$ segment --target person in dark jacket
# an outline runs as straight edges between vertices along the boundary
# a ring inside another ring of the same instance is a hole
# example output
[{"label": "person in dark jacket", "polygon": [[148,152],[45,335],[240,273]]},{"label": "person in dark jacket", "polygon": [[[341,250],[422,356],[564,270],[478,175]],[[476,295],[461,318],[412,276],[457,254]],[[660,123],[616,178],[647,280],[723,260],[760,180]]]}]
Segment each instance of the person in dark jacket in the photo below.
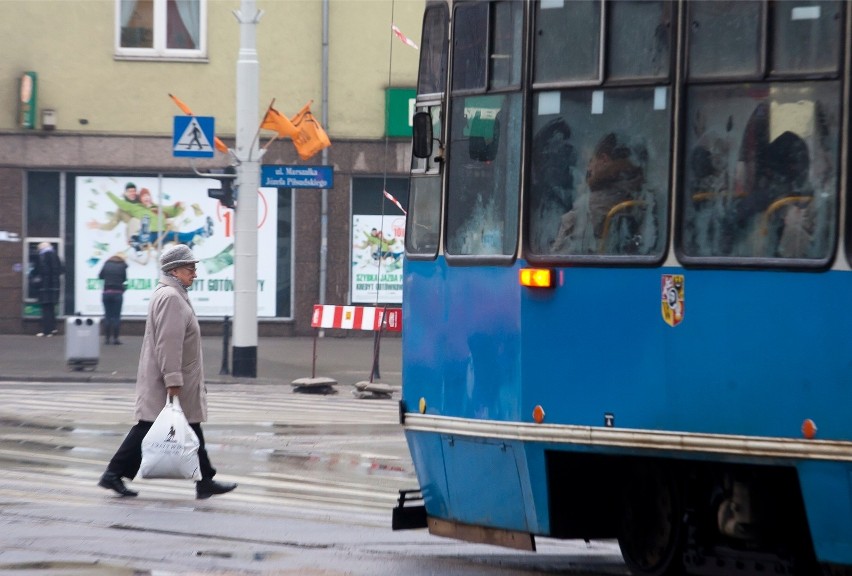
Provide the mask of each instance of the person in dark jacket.
[{"label": "person in dark jacket", "polygon": [[116,254],[109,258],[103,265],[98,277],[104,282],[102,296],[102,300],[104,307],[104,324],[105,344],[119,345],[123,343],[119,340],[121,313],[123,302],[123,295],[127,278],[127,265],[122,254]]},{"label": "person in dark jacket", "polygon": [[38,245],[38,256],[34,271],[39,293],[39,300],[42,316],[42,331],[37,334],[38,337],[57,335],[55,309],[59,301],[60,287],[60,277],[64,272],[64,267],[50,242],[43,242]]}]

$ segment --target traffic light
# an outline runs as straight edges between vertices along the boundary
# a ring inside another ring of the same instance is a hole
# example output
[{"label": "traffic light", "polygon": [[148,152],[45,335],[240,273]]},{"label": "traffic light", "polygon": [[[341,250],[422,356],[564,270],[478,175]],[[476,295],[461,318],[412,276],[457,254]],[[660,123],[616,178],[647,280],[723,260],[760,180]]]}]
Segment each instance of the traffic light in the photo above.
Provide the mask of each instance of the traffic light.
[{"label": "traffic light", "polygon": [[228,166],[224,171],[223,175],[210,174],[210,177],[219,180],[221,188],[213,189],[208,189],[208,197],[219,200],[222,205],[228,208],[235,209],[235,204],[234,200],[236,189],[236,171],[234,167]]}]

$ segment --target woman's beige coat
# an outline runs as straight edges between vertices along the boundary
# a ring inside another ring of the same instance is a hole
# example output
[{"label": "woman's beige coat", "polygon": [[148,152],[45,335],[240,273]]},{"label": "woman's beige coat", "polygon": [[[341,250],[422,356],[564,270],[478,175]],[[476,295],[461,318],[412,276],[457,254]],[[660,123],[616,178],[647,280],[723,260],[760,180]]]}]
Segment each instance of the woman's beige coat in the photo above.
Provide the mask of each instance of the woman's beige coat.
[{"label": "woman's beige coat", "polygon": [[165,405],[168,387],[180,387],[180,404],[189,423],[205,422],[207,418],[207,401],[204,381],[200,327],[186,291],[175,277],[168,275],[162,275],[150,302],[137,375],[136,390],[137,395],[135,416],[137,420],[154,421]]}]

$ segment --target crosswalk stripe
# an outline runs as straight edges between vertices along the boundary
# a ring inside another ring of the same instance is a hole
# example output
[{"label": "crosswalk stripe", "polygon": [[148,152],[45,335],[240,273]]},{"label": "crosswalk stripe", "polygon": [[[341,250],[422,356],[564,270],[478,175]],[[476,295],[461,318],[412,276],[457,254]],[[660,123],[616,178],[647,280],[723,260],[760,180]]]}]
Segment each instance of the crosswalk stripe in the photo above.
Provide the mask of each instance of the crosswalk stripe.
[{"label": "crosswalk stripe", "polygon": [[[296,394],[288,387],[273,388],[267,385],[238,385],[210,390],[208,398],[210,422],[204,424],[208,451],[223,480],[237,482],[241,488],[218,502],[283,506],[343,508],[387,512],[394,506],[398,489],[417,487],[400,428],[396,428],[398,413],[396,401],[356,399],[344,393],[326,396]],[[111,495],[96,484],[107,462],[133,422],[134,392],[131,384],[100,384],[95,387],[44,388],[22,382],[17,385],[7,382],[0,385],[0,504],[21,497],[32,500],[34,489],[40,502],[91,502],[92,498]],[[141,480],[130,485],[150,498],[195,499],[192,483],[179,481]],[[368,439],[369,451],[345,433],[345,427],[354,426],[384,427],[381,433]]]}]

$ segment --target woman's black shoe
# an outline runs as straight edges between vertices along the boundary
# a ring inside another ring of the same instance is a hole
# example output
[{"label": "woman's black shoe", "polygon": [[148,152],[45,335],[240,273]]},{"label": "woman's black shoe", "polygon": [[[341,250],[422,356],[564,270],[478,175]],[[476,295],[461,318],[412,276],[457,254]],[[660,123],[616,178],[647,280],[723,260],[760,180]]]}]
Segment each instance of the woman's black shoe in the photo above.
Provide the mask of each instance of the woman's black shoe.
[{"label": "woman's black shoe", "polygon": [[213,480],[204,480],[196,482],[196,489],[197,499],[205,499],[215,495],[223,494],[232,491],[237,487],[237,483],[220,483]]},{"label": "woman's black shoe", "polygon": [[112,472],[107,471],[103,474],[98,483],[98,486],[106,489],[110,489],[122,496],[133,497],[137,496],[138,493],[127,488],[119,476]]}]

